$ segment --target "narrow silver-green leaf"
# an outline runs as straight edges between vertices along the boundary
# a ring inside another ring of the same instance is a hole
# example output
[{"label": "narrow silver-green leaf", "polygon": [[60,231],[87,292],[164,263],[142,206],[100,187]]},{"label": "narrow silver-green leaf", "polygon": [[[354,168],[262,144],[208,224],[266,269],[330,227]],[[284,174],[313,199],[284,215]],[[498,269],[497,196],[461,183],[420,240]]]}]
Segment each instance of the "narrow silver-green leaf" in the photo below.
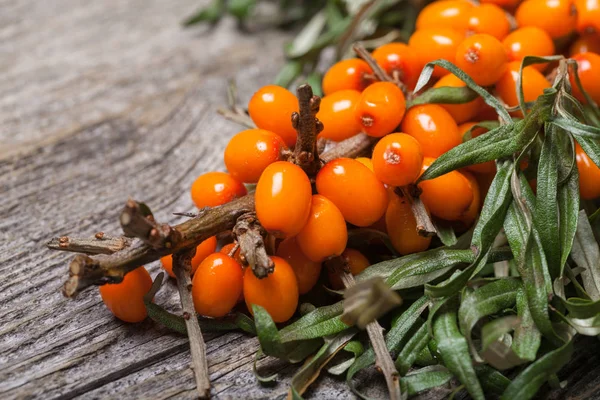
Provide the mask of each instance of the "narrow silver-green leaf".
[{"label": "narrow silver-green leaf", "polygon": [[435,366],[424,367],[408,374],[400,379],[400,381],[402,392],[406,392],[410,397],[424,391],[447,384],[453,377],[452,373],[446,368],[442,366],[435,365]]},{"label": "narrow silver-green leaf", "polygon": [[582,279],[585,290],[592,300],[600,300],[600,248],[597,242],[586,213],[583,209],[580,213],[572,249],[571,256],[577,265],[586,269],[581,274]]},{"label": "narrow silver-green leaf", "polygon": [[402,376],[406,374],[418,358],[422,350],[426,348],[430,338],[427,326],[425,322],[409,339],[398,355],[395,364],[398,371]]},{"label": "narrow silver-green leaf", "polygon": [[516,302],[517,308],[517,315],[520,320],[520,324],[515,328],[514,333],[513,342],[511,346],[516,355],[520,357],[521,359],[529,361],[534,361],[541,342],[541,334],[537,328],[530,312],[524,288],[520,288],[517,294]]},{"label": "narrow silver-green leaf", "polygon": [[340,320],[343,309],[343,304],[341,301],[334,304],[318,308],[302,317],[293,323],[285,327],[279,332],[281,343],[317,338],[338,333],[349,328],[349,327]]}]

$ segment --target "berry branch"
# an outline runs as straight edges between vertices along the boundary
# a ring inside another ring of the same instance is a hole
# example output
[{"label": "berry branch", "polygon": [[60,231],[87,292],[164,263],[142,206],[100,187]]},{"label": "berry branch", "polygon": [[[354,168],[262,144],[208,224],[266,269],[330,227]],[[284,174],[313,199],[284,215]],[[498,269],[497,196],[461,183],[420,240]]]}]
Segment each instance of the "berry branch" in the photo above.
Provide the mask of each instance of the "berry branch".
[{"label": "berry branch", "polygon": [[394,190],[395,194],[407,199],[411,206],[411,209],[416,220],[417,226],[417,232],[420,236],[427,237],[435,236],[437,234],[437,230],[434,225],[426,209],[424,204],[419,197],[420,193],[420,189],[415,185],[411,185],[404,187],[398,187]]},{"label": "berry branch", "polygon": [[197,390],[201,399],[210,398],[210,384],[206,354],[206,348],[194,306],[191,292],[192,284],[190,276],[191,272],[191,260],[195,254],[197,248],[193,247],[192,248],[179,251],[173,254],[173,271],[177,279],[177,286],[180,297],[184,319],[189,340],[192,363],[191,367],[195,377]]},{"label": "berry branch", "polygon": [[74,252],[88,254],[112,254],[122,250],[131,245],[131,239],[124,237],[111,237],[105,236],[103,232],[98,232],[93,238],[73,238],[66,236],[58,238],[54,238],[46,244],[48,248],[55,250],[69,251]]},{"label": "berry branch", "polygon": [[321,100],[319,96],[315,96],[310,85],[306,84],[297,87],[297,94],[299,105],[299,113],[294,112],[291,117],[293,127],[298,132],[297,140],[292,157],[291,161],[299,166],[310,176],[315,176],[320,167],[320,162],[317,147],[317,136],[323,129],[323,124],[315,117],[319,110]]},{"label": "berry branch", "polygon": [[233,231],[233,235],[240,247],[240,252],[246,262],[252,269],[257,278],[261,279],[267,277],[268,274],[273,272],[274,268],[274,263],[268,255],[265,246],[264,239],[266,232],[262,226],[260,225],[255,212],[250,212],[239,217]]},{"label": "berry branch", "polygon": [[[162,257],[187,248],[195,246],[212,236],[234,228],[240,216],[254,211],[254,194],[248,194],[221,206],[204,210],[194,217],[180,224],[169,227],[172,231],[171,240],[163,242],[163,246],[153,247],[140,238],[136,240],[121,238],[115,240],[123,240],[130,244],[119,248],[109,245],[104,246],[97,243],[92,246],[93,251],[89,250],[84,252],[92,255],[78,254],[71,262],[69,268],[69,277],[63,286],[64,295],[71,298],[93,285],[102,285],[106,283],[119,283],[127,273],[142,265],[158,260]],[[368,150],[372,143],[372,139],[363,134],[341,142],[328,151],[322,154],[321,159],[327,161],[341,157],[354,157]],[[81,248],[88,249],[88,243],[90,239],[82,239],[66,237],[52,239],[47,245],[48,248],[56,250],[76,251]],[[124,211],[128,214],[132,210]],[[144,231],[138,233],[143,236]],[[69,243],[61,246],[60,243]]]}]

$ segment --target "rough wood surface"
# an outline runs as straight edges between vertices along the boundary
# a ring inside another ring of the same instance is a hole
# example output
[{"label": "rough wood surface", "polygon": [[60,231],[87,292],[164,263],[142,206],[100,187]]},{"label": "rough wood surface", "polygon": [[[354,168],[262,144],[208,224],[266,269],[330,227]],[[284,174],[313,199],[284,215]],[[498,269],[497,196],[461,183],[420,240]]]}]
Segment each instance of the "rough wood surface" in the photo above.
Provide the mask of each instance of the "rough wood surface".
[{"label": "rough wood surface", "polygon": [[[194,210],[188,192],[191,182],[204,171],[222,168],[222,148],[238,128],[215,113],[217,107],[226,104],[226,81],[234,76],[244,102],[259,85],[269,83],[282,62],[280,48],[286,37],[279,32],[264,31],[251,36],[237,31],[234,22],[228,19],[211,30],[203,28],[182,31],[177,23],[202,3],[198,0],[105,0],[94,2],[79,0],[46,1],[26,0],[0,0],[0,277],[0,399],[43,398],[192,398],[196,395],[187,338],[168,332],[148,321],[134,325],[120,323],[105,309],[96,290],[85,291],[74,301],[65,299],[59,292],[72,254],[48,251],[44,243],[51,237],[74,234],[93,236],[99,229],[109,234],[119,234],[118,213],[128,196],[149,203],[159,221],[179,222],[170,212]],[[283,396],[294,368],[269,359],[259,364],[280,372],[280,381],[274,387],[262,387],[255,381],[251,368],[258,341],[240,333],[205,334],[213,396],[220,398],[273,398]],[[591,398],[598,395],[598,340],[589,339],[576,360],[566,369],[569,385],[556,398]],[[353,398],[345,383],[326,375],[307,395],[313,398]],[[156,301],[178,311],[176,287],[169,281],[157,296]],[[382,379],[367,379],[376,396],[384,386]],[[440,389],[421,398],[444,398],[449,391]],[[153,276],[159,271],[157,263],[146,266]]]}]

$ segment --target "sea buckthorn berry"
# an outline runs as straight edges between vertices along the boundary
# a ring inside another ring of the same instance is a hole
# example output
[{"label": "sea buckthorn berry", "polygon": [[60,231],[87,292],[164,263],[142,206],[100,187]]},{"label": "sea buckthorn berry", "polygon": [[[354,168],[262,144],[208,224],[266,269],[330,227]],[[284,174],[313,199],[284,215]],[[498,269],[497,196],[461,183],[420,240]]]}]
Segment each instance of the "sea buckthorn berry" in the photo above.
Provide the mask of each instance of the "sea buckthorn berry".
[{"label": "sea buckthorn berry", "polygon": [[355,90],[360,92],[373,82],[372,76],[373,71],[365,61],[357,58],[353,58],[340,61],[331,66],[325,74],[323,78],[322,86],[323,92],[326,96],[341,90]]},{"label": "sea buckthorn berry", "polygon": [[[578,69],[578,74],[582,87],[596,103],[600,103],[600,81],[598,78],[600,75],[600,55],[592,52],[574,55],[572,58],[577,61]],[[579,89],[573,76],[571,76],[570,79],[573,93],[580,101],[585,102],[585,98]]]},{"label": "sea buckthorn berry", "polygon": [[538,27],[544,30],[554,39],[560,38],[569,34],[575,29],[577,17],[576,10],[571,0],[525,0],[516,10],[515,17],[519,27],[534,26]]},{"label": "sea buckthorn berry", "polygon": [[296,238],[289,238],[281,242],[278,247],[276,254],[279,257],[285,260],[292,268],[295,274],[297,281],[299,294],[305,294],[311,290],[314,287],[318,280],[321,272],[322,266],[320,262],[311,261],[300,248]]},{"label": "sea buckthorn berry", "polygon": [[[518,106],[518,100],[516,85],[520,70],[521,61],[510,62],[507,70],[499,81],[495,85],[496,91],[505,104],[511,107]],[[534,102],[539,96],[543,94],[544,89],[549,88],[550,84],[541,72],[531,66],[523,68],[522,83],[524,98],[525,102]],[[522,117],[521,110],[512,114]]]},{"label": "sea buckthorn berry", "polygon": [[600,34],[600,0],[575,0],[575,4],[577,11],[577,18],[576,29],[581,34]]},{"label": "sea buckthorn berry", "polygon": [[372,157],[374,173],[379,180],[387,185],[396,186],[404,186],[414,182],[420,174],[423,158],[421,146],[417,140],[413,137],[403,133],[393,133],[382,138],[375,146]]},{"label": "sea buckthorn berry", "polygon": [[354,115],[354,109],[360,98],[361,92],[354,90],[340,90],[323,97],[321,100],[319,111],[316,116],[323,123],[324,129],[320,132],[319,137],[335,141],[342,141],[360,133],[361,128]]},{"label": "sea buckthorn berry", "polygon": [[414,49],[403,43],[389,43],[379,47],[373,51],[372,56],[378,64],[382,68],[387,72],[390,77],[398,79],[410,88],[414,88],[420,74],[422,67]]},{"label": "sea buckthorn berry", "polygon": [[[422,190],[421,199],[429,211],[437,217],[451,221],[456,221],[463,218],[473,200],[473,189],[468,179],[461,173],[457,171],[452,171],[434,179],[422,181],[419,186]],[[423,165],[423,172],[436,160],[433,158],[425,158]]]},{"label": "sea buckthorn berry", "polygon": [[577,54],[581,53],[592,52],[600,55],[600,33],[596,34],[582,35],[575,40],[571,45],[569,49],[569,54],[571,57]]},{"label": "sea buckthorn berry", "polygon": [[197,208],[201,209],[205,207],[214,207],[222,205],[231,201],[236,198],[241,197],[247,194],[247,189],[241,182],[234,178],[230,174],[223,172],[209,172],[198,177],[191,187],[191,197]]},{"label": "sea buckthorn berry", "polygon": [[[454,63],[456,55],[456,50],[465,37],[464,33],[450,28],[428,28],[418,30],[413,33],[409,40],[409,46],[416,51],[419,62],[423,66],[429,62],[439,59],[444,59]],[[433,72],[433,77],[441,77],[449,72],[436,65]]]},{"label": "sea buckthorn berry", "polygon": [[[236,243],[230,243],[225,245],[218,251],[223,254],[230,255],[231,251],[236,247]],[[233,257],[239,264],[243,266],[245,264],[244,263],[241,256],[241,248],[238,246],[237,250],[234,252]]]},{"label": "sea buckthorn berry", "polygon": [[[469,120],[475,117],[479,111],[483,102],[484,101],[480,96],[469,102],[460,104],[438,104],[448,112],[457,123],[461,123]],[[434,86],[435,88],[446,87],[465,87],[466,85],[462,80],[453,74],[451,73],[443,76]]]},{"label": "sea buckthorn berry", "polygon": [[309,217],[307,223],[296,237],[298,244],[306,256],[311,260],[317,262],[321,262],[330,257],[340,255],[346,247],[348,237],[346,223],[342,214],[333,202],[325,197],[317,194],[312,196],[311,208]]},{"label": "sea buckthorn berry", "polygon": [[344,216],[345,220],[356,226],[365,227],[371,225],[384,215],[388,201],[388,194],[383,184],[379,181],[371,170],[356,160],[347,158],[340,158],[331,161],[321,168],[316,178],[317,191],[335,204]]},{"label": "sea buckthorn berry", "polygon": [[146,269],[142,265],[136,269],[130,272],[125,275],[122,282],[114,284],[107,284],[100,286],[99,290],[102,300],[109,310],[119,319],[125,322],[135,323],[143,321],[146,317],[147,313],[143,298],[148,292],[152,285],[152,280]]},{"label": "sea buckthorn berry", "polygon": [[257,126],[259,128],[273,132],[280,136],[289,147],[293,146],[297,138],[297,133],[292,124],[292,112],[298,112],[299,108],[298,101],[295,95],[285,88],[275,85],[267,85],[258,90],[249,101],[248,108],[249,115]]},{"label": "sea buckthorn berry", "polygon": [[270,315],[275,323],[281,323],[290,319],[294,314],[298,304],[298,298],[299,294],[297,280],[293,269],[284,259],[274,256],[272,259],[274,263],[274,271],[265,278],[260,279],[255,276],[251,268],[246,268],[244,275],[243,291],[246,304],[249,311],[253,314],[252,305],[256,304],[264,308]]},{"label": "sea buckthorn berry", "polygon": [[377,82],[365,89],[362,93],[355,108],[355,117],[363,132],[371,136],[380,137],[394,131],[402,120],[406,108],[406,104],[404,95],[399,87],[393,83],[389,82]]},{"label": "sea buckthorn berry", "polygon": [[456,146],[462,143],[462,139],[458,132],[458,128],[456,123],[450,114],[441,106],[434,104],[426,104],[412,107],[407,112],[401,127],[403,132],[413,137],[419,142],[424,156],[429,157],[437,157]]},{"label": "sea buckthorn berry", "polygon": [[300,232],[306,223],[310,212],[312,193],[311,184],[305,172],[299,167],[291,163],[283,161],[278,161],[268,166],[263,173],[256,187],[255,196],[255,206],[258,219],[264,228],[278,237],[289,237],[294,236]]},{"label": "sea buckthorn berry", "polygon": [[363,157],[357,157],[355,160],[359,162],[364,165],[372,171],[374,170],[373,167],[372,159],[371,158]]},{"label": "sea buckthorn berry", "polygon": [[[357,275],[368,267],[370,264],[369,260],[360,252],[354,249],[348,248],[343,252],[341,257],[347,265],[353,275]],[[336,290],[343,289],[344,287],[343,283],[340,278],[338,274],[331,273],[333,272],[328,269],[328,275],[330,283],[332,288]]]},{"label": "sea buckthorn berry", "polygon": [[482,5],[472,8],[469,13],[468,26],[468,32],[472,34],[479,34],[484,33],[493,36],[499,40],[504,39],[510,31],[510,24],[505,11],[496,5],[492,4],[482,4]]},{"label": "sea buckthorn berry", "polygon": [[464,0],[444,0],[432,2],[423,8],[419,14],[416,21],[416,30],[431,28],[452,28],[462,32],[467,30],[469,16],[469,12],[475,7],[471,2]]},{"label": "sea buckthorn berry", "polygon": [[[470,130],[471,130],[471,134],[471,138],[475,138],[479,136],[484,133],[488,132],[488,129],[482,127],[478,127],[471,129],[478,123],[476,122],[469,122],[462,124],[458,127],[460,136],[464,139],[464,135]],[[469,171],[474,172],[480,174],[486,174],[495,173],[496,167],[494,161],[487,161],[487,162],[471,165],[466,167]]]},{"label": "sea buckthorn berry", "polygon": [[460,171],[468,180],[471,185],[472,190],[473,194],[473,199],[471,203],[466,211],[462,217],[460,221],[464,224],[467,229],[475,222],[479,213],[481,206],[481,194],[478,182],[474,175],[466,171]]},{"label": "sea buckthorn berry", "polygon": [[[526,56],[534,56],[543,57],[555,54],[555,47],[552,38],[543,29],[533,26],[518,28],[503,39],[502,43],[508,56],[508,61],[520,61]],[[546,68],[547,64],[533,64],[534,67],[542,71]]]},{"label": "sea buckthorn berry", "polygon": [[267,166],[280,159],[282,150],[286,149],[286,145],[278,135],[270,131],[259,129],[249,129],[239,133],[232,138],[225,149],[224,156],[225,165],[233,177],[242,182],[251,183],[256,183]]},{"label": "sea buckthorn berry", "polygon": [[406,198],[394,195],[389,204],[386,212],[385,221],[388,234],[393,247],[401,255],[405,255],[423,251],[427,249],[431,242],[431,237],[424,237],[418,234],[416,220],[412,211],[410,203]]},{"label": "sea buckthorn berry", "polygon": [[[202,242],[197,246],[195,254],[191,261],[191,275],[193,275],[203,260],[209,255],[215,252],[217,244],[216,236],[212,236]],[[173,267],[172,262],[173,262],[172,255],[168,255],[160,259],[162,268],[172,277],[176,279],[176,277],[173,271]]]},{"label": "sea buckthorn berry", "polygon": [[600,197],[600,168],[591,160],[578,143],[576,143],[576,160],[579,173],[579,187],[581,198],[585,200],[591,200]]},{"label": "sea buckthorn berry", "polygon": [[237,303],[243,288],[243,273],[242,268],[239,263],[227,255],[220,253],[212,253],[202,262],[193,278],[192,285],[192,295],[195,309],[198,314],[209,317],[216,318],[222,317],[228,314]]},{"label": "sea buckthorn berry", "polygon": [[477,34],[467,38],[461,42],[456,51],[455,61],[456,65],[471,77],[478,85],[485,86],[492,85],[502,77],[507,67],[507,56],[501,42],[493,36],[485,34]]}]

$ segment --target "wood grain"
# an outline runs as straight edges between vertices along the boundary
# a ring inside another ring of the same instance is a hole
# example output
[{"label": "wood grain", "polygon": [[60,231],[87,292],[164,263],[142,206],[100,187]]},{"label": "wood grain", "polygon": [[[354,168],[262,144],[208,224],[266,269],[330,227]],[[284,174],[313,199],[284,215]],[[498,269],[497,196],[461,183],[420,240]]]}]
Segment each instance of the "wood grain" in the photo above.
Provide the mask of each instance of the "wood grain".
[{"label": "wood grain", "polygon": [[[45,1],[25,0],[0,0],[0,191],[0,397],[4,399],[43,398],[193,398],[195,394],[187,338],[168,332],[148,321],[133,325],[120,323],[105,309],[96,290],[85,291],[73,302],[62,297],[60,290],[72,254],[48,251],[44,245],[50,237],[65,235],[91,236],[101,229],[108,234],[119,234],[118,213],[128,197],[148,202],[159,221],[180,222],[170,213],[194,210],[188,191],[195,177],[210,169],[222,169],[222,151],[227,140],[239,129],[216,114],[216,107],[226,104],[226,87],[228,78],[236,78],[243,103],[260,85],[269,83],[283,62],[280,47],[288,37],[280,32],[264,31],[251,35],[237,31],[233,20],[225,20],[214,28],[180,29],[179,22],[203,2],[198,0],[106,0],[95,2],[80,0]],[[218,398],[273,398],[283,396],[295,368],[271,359],[259,362],[260,367],[279,372],[281,381],[272,387],[259,386],[251,372],[257,340],[239,333],[205,334],[213,394]],[[590,339],[567,370],[571,385],[556,398],[591,398],[598,395],[598,341]],[[307,395],[313,398],[354,398],[344,382],[326,375]],[[173,311],[179,310],[175,286],[169,281],[155,299]],[[366,392],[383,397],[383,380],[369,377]],[[443,398],[448,391],[438,389],[425,398]],[[157,262],[147,266],[153,276],[159,271]]]}]

